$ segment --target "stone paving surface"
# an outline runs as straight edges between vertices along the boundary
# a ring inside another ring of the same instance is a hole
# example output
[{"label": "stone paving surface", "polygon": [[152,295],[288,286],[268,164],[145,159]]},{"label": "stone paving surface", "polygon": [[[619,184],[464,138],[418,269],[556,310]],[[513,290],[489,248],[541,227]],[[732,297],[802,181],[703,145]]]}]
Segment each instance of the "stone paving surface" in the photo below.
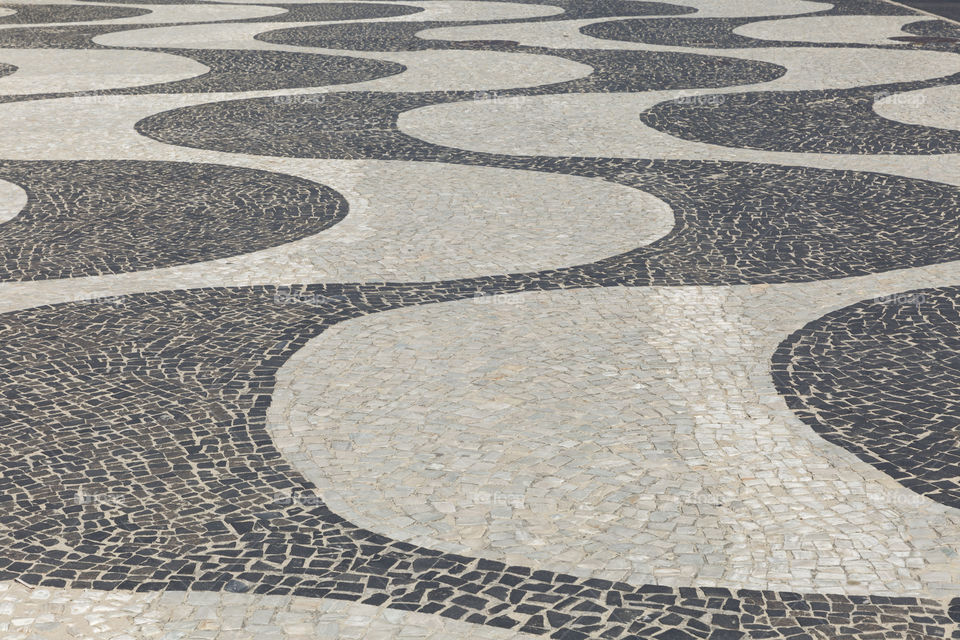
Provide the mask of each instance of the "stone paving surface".
[{"label": "stone paving surface", "polygon": [[[916,640],[960,638],[960,363],[960,24],[887,0],[285,0],[31,0],[0,3],[0,593],[0,640],[131,640],[368,638],[752,640]],[[935,12],[942,2],[906,2]]]}]

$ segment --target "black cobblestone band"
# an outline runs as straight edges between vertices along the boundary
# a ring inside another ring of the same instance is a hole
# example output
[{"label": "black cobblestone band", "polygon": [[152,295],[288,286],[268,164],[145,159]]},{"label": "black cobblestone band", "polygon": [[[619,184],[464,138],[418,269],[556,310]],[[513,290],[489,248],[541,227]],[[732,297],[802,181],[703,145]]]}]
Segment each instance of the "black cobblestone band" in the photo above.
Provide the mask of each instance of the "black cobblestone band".
[{"label": "black cobblestone band", "polygon": [[960,131],[898,122],[882,117],[872,110],[874,102],[890,95],[919,89],[960,83],[960,73],[943,79],[836,90],[784,92],[780,91],[727,94],[715,96],[713,101],[684,103],[674,101],[658,104],[640,115],[642,122],[650,127],[686,140],[739,148],[802,153],[928,155],[960,152]]},{"label": "black cobblestone band", "polygon": [[0,16],[0,24],[27,24],[60,23],[103,20],[124,18],[145,15],[152,12],[147,9],[109,6],[51,5],[1,4],[0,8],[8,8],[17,11],[12,15]]},{"label": "black cobblestone band", "polygon": [[406,70],[403,65],[386,61],[310,53],[245,50],[160,49],[156,50],[192,59],[209,67],[210,71],[199,76],[172,82],[88,93],[92,95],[116,95],[164,93],[232,92],[312,87],[360,82],[397,74]]},{"label": "black cobblestone band", "polygon": [[319,232],[346,216],[347,203],[338,193],[322,185],[288,175],[217,165],[164,162],[120,161],[0,161],[0,178],[25,188],[30,198],[21,213],[0,225],[0,281],[46,279],[120,273],[222,258],[282,244]]},{"label": "black cobblestone band", "polygon": [[864,301],[826,315],[795,332],[781,344],[773,358],[773,375],[777,388],[797,415],[825,439],[845,448],[915,492],[946,505],[960,509],[960,352],[960,287],[912,291]]}]

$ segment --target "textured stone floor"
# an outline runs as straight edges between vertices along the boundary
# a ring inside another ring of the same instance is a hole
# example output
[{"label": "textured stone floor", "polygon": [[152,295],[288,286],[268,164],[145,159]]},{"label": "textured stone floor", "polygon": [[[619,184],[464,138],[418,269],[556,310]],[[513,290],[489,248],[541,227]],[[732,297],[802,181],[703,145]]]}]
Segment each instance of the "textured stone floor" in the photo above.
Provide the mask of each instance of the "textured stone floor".
[{"label": "textured stone floor", "polygon": [[0,640],[389,639],[960,640],[960,26],[920,10],[956,17],[955,2],[820,0],[31,0],[0,3]]}]

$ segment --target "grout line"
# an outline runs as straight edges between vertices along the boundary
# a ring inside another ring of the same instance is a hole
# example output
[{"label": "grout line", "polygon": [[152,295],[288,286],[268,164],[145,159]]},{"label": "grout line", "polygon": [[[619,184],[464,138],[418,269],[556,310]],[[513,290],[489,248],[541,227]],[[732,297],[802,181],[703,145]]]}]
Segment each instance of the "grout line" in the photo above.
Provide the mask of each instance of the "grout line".
[{"label": "grout line", "polygon": [[895,0],[880,0],[886,3],[901,7],[942,20],[949,22],[953,24],[960,25],[960,21],[933,13],[922,9],[904,4]]}]

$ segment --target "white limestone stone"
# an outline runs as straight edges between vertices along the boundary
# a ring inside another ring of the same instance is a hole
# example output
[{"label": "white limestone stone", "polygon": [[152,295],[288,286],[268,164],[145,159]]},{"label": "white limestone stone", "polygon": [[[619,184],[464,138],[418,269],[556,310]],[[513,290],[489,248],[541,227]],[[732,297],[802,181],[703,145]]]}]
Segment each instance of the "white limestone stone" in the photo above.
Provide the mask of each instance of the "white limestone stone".
[{"label": "white limestone stone", "polygon": [[201,75],[209,71],[208,67],[189,58],[160,52],[83,49],[79,50],[57,49],[9,49],[0,49],[0,61],[18,67],[14,73],[0,78],[0,95],[9,95],[72,92],[138,86],[180,80]]},{"label": "white limestone stone", "polygon": [[19,186],[4,180],[0,180],[0,223],[4,222],[13,218],[21,211],[28,201],[28,194]]},{"label": "white limestone stone", "polygon": [[899,93],[878,95],[878,99],[874,102],[873,109],[877,114],[885,118],[909,124],[955,130],[960,130],[960,88],[954,84]]}]

